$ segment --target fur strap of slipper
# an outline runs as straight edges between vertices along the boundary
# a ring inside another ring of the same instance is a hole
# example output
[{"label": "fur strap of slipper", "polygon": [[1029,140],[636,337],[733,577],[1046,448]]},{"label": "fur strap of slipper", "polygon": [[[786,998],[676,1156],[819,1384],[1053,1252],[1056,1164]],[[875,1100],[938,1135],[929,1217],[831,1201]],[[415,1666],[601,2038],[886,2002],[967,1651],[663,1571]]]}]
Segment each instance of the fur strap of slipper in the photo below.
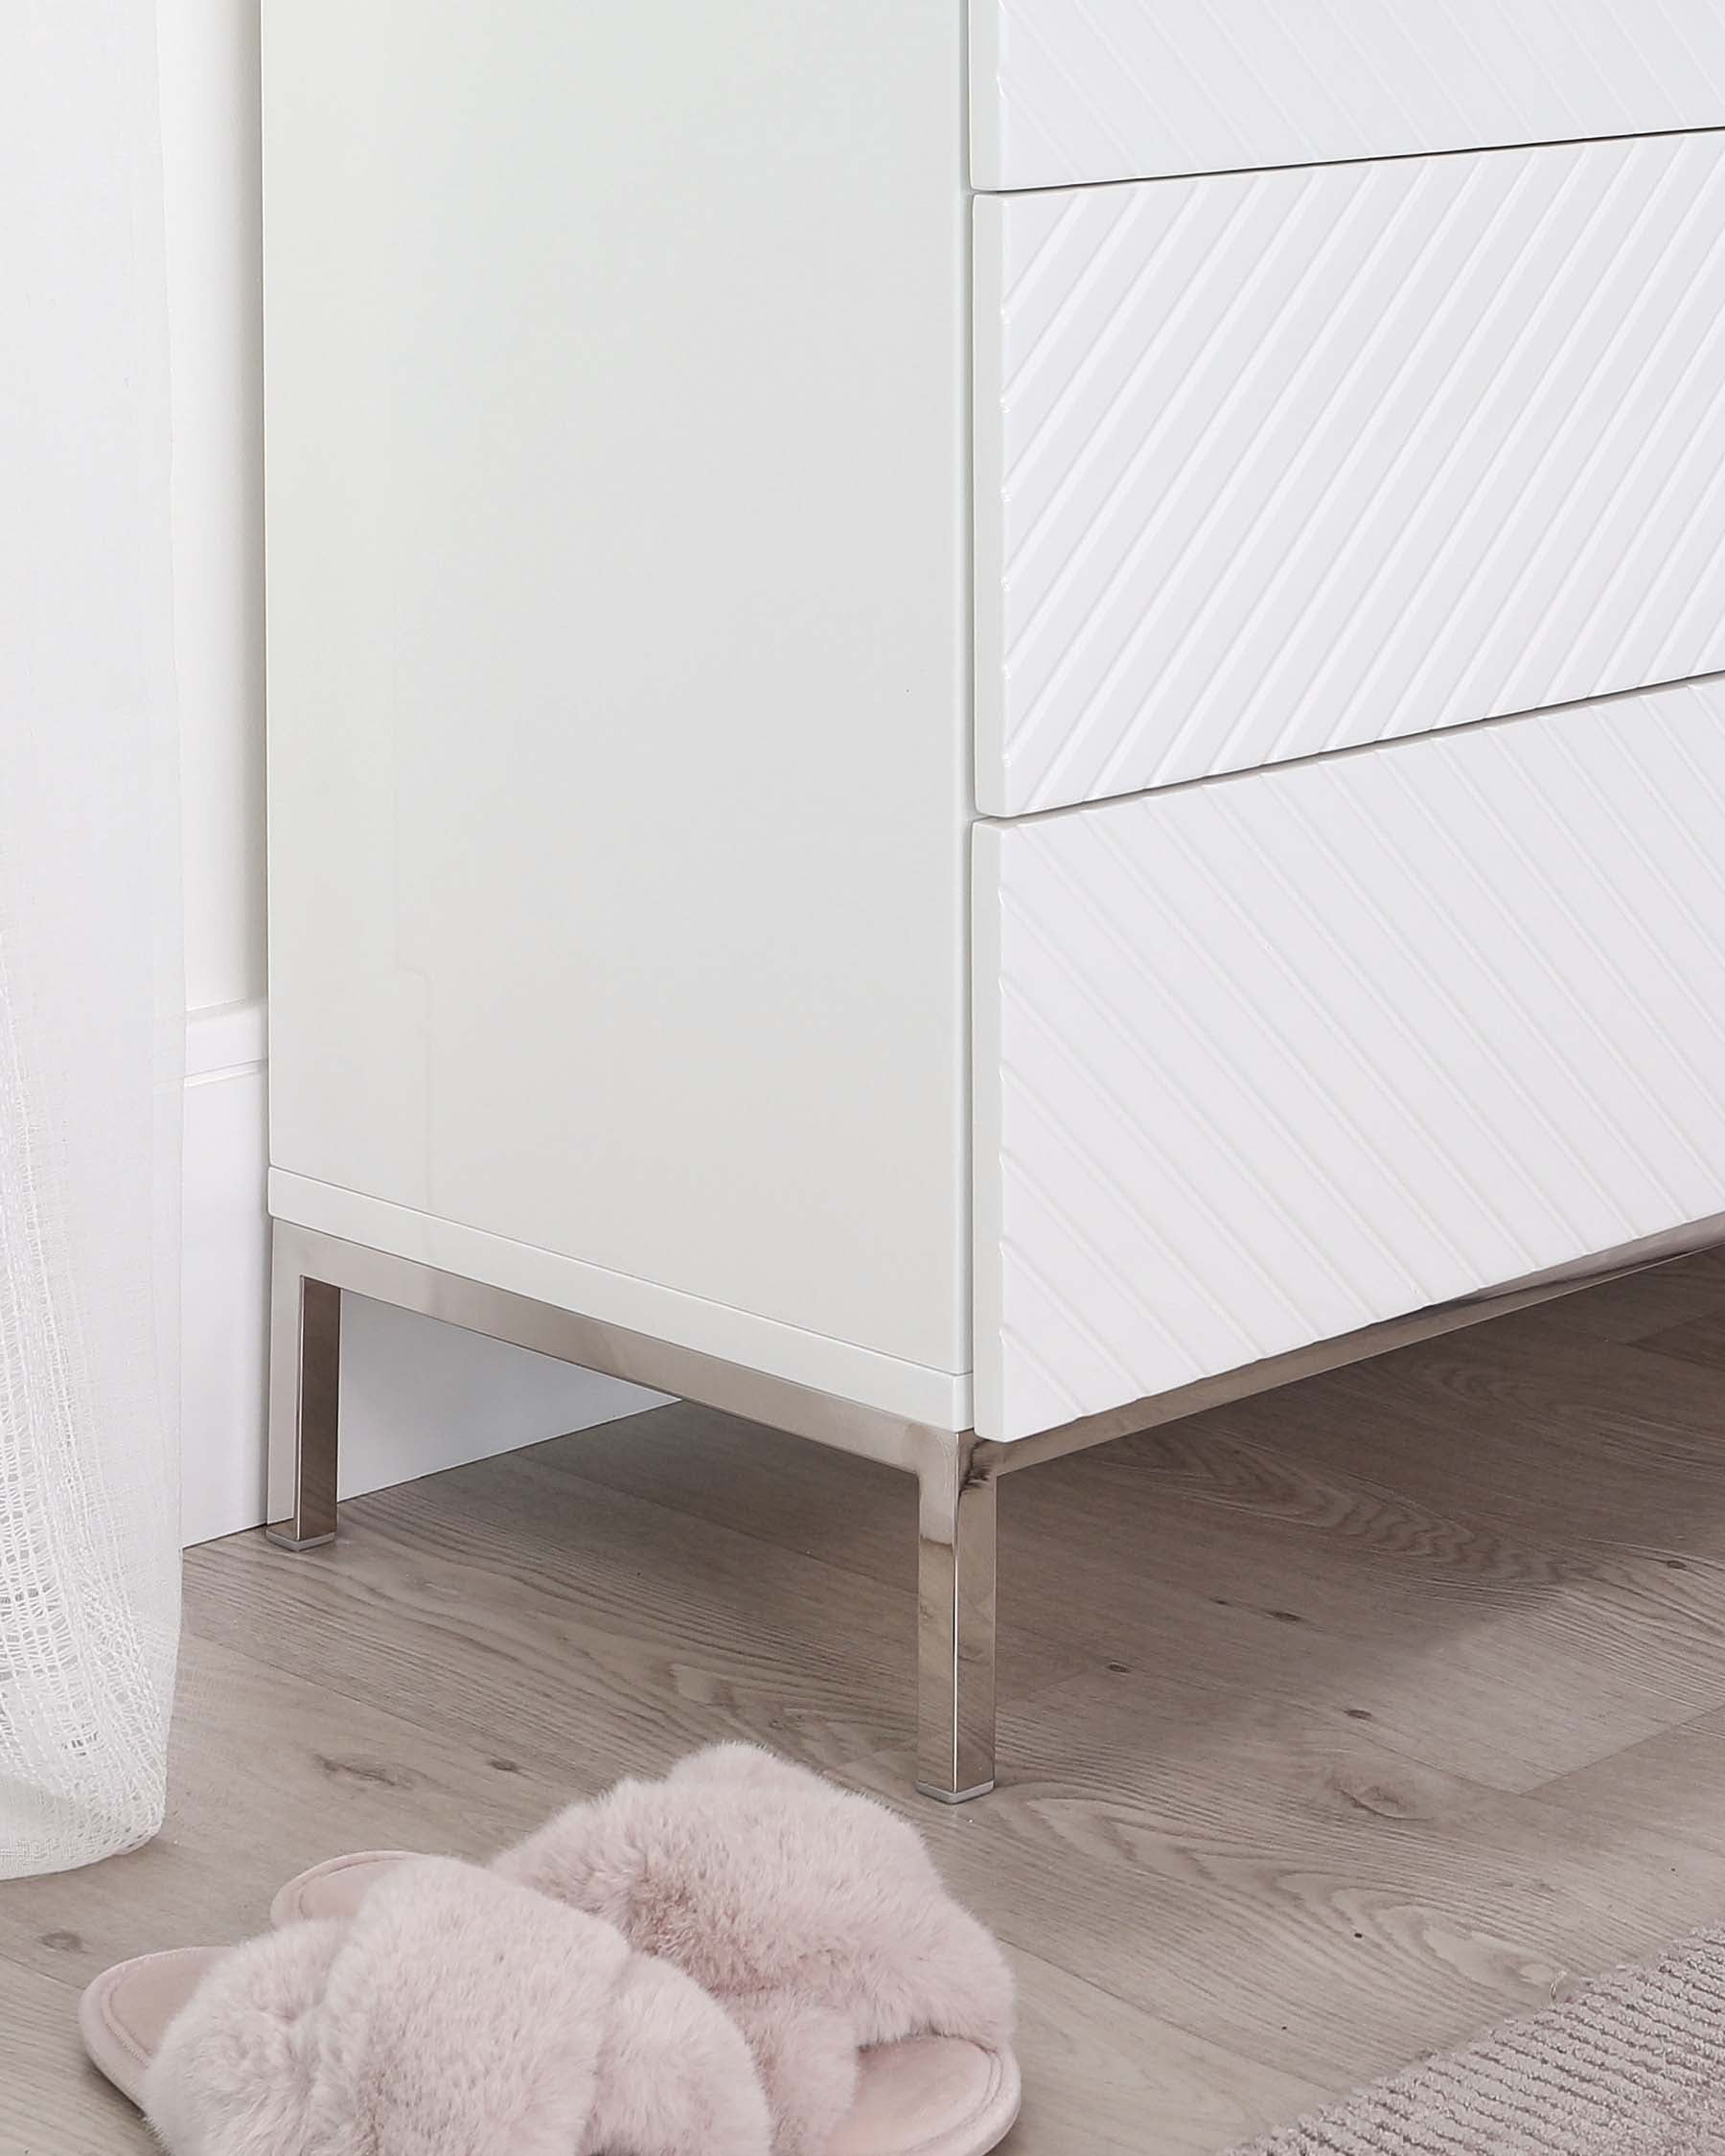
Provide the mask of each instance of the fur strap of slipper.
[{"label": "fur strap of slipper", "polygon": [[579,2156],[617,2146],[673,2156],[766,2156],[771,2135],[765,2101],[747,2047],[728,2019],[675,1970],[633,1953],[614,1929],[453,1861],[415,1860],[374,1888],[352,1924],[311,1921],[252,1942],[221,1961],[169,2029],[145,2088],[147,2114],[172,2156]]},{"label": "fur strap of slipper", "polygon": [[948,1895],[919,1833],[897,1814],[754,1747],[729,1744],[691,1755],[661,1782],[624,1781],[600,1800],[571,1807],[494,1864],[499,1873],[612,1923],[636,1948],[675,1963],[729,2010],[748,2037],[775,2116],[777,2156],[818,2156],[856,2098],[859,2049],[923,2033],[966,2037],[994,2048],[1009,2039],[1013,2013],[1013,1979],[994,1937]]}]

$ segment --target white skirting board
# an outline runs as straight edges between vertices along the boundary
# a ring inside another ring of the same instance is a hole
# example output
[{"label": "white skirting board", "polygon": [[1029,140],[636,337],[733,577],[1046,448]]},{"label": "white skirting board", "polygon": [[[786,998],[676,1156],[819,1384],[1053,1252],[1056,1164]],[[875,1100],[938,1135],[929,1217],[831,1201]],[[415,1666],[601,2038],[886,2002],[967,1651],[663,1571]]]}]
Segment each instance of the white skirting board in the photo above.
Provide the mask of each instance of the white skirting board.
[{"label": "white skirting board", "polygon": [[[195,1012],[188,1018],[185,1089],[182,1442],[182,1536],[187,1546],[259,1525],[264,1518],[267,1261],[264,1005],[258,1000]],[[344,1309],[342,1495],[353,1496],[662,1405],[656,1393],[351,1296]]]}]

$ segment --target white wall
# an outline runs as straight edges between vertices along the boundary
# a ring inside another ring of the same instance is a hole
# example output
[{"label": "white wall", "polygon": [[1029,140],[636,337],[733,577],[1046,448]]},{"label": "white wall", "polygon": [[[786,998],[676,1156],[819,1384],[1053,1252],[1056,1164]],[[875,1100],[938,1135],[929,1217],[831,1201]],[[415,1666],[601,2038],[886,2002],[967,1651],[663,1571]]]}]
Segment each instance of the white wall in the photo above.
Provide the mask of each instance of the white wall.
[{"label": "white wall", "polygon": [[192,1010],[247,1000],[264,994],[261,244],[257,0],[159,0],[158,20],[167,219],[173,429],[172,518],[177,671],[181,723],[187,998]]},{"label": "white wall", "polygon": [[[174,426],[173,517],[176,657],[181,713],[188,1030],[185,1215],[184,1529],[191,1543],[262,1521],[265,1259],[263,480],[257,0],[160,0],[158,12]],[[654,1406],[658,1396],[351,1298],[344,1345],[344,1493],[352,1494]]]}]

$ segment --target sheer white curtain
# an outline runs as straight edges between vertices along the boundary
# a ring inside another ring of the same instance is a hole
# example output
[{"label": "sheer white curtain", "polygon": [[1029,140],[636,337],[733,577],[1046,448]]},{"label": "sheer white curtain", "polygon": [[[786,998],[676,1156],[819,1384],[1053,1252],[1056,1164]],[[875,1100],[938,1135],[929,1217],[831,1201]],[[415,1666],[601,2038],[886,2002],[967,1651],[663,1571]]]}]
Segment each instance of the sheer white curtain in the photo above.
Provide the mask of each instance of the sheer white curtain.
[{"label": "sheer white curtain", "polygon": [[139,1844],[160,1825],[178,1617],[177,1455],[177,1228],[180,1006],[169,516],[170,440],[154,8],[150,0],[11,0],[0,11],[0,1877],[62,1869]]}]

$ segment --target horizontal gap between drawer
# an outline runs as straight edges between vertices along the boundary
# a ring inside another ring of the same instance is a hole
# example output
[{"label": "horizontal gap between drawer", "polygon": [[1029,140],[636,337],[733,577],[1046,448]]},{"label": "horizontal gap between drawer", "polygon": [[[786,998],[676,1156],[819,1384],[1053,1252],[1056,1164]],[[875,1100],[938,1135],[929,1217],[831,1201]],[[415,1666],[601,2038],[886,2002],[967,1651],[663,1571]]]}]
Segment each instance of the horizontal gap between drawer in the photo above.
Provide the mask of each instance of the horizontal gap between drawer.
[{"label": "horizontal gap between drawer", "polygon": [[1347,158],[1300,160],[1283,164],[1233,166],[1168,173],[1134,174],[1105,179],[1063,181],[1018,188],[970,189],[971,195],[979,199],[1161,185],[1211,178],[1441,158],[1491,156],[1554,148],[1725,133],[1725,123],[1711,127],[1653,129],[1597,136],[1537,138],[1520,142],[1414,150]]},{"label": "horizontal gap between drawer", "polygon": [[1366,756],[1391,755],[1422,743],[1515,726],[1535,720],[1558,718],[1566,714],[1634,701],[1686,686],[1725,680],[1725,668],[1692,676],[1674,677],[1618,691],[1423,730],[1220,772],[1206,773],[1158,787],[1135,789],[1014,815],[978,812],[976,822],[1012,828],[1073,816],[1121,802],[1227,785],[1314,765],[1335,763]]}]

